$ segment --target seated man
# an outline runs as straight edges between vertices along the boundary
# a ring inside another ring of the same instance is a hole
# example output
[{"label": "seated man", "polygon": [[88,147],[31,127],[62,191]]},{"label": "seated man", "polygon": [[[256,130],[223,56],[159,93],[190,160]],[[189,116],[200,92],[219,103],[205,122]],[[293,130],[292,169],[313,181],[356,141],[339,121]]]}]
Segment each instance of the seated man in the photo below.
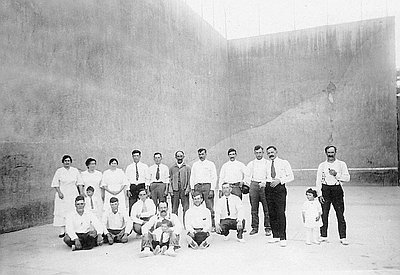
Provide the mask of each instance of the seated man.
[{"label": "seated man", "polygon": [[132,229],[132,222],[128,215],[126,211],[122,210],[120,212],[118,208],[119,204],[118,198],[114,197],[110,197],[110,210],[106,210],[103,216],[104,234],[104,238],[105,242],[108,242],[111,246],[114,242],[127,243],[128,241],[128,234]]},{"label": "seated man", "polygon": [[133,230],[136,234],[141,235],[142,235],[142,227],[150,218],[156,214],[156,207],[153,201],[154,200],[148,199],[147,193],[145,189],[141,189],[138,194],[139,198],[139,199],[132,207],[130,214],[131,219],[133,222]]},{"label": "seated man", "polygon": [[222,188],[223,195],[218,201],[215,214],[216,218],[216,229],[217,233],[225,236],[225,240],[229,240],[228,239],[229,230],[237,230],[237,240],[240,242],[244,242],[243,235],[243,231],[245,227],[245,221],[243,217],[243,208],[241,199],[237,196],[231,194],[232,189],[229,183],[223,183]]},{"label": "seated man", "polygon": [[141,247],[141,251],[140,256],[145,257],[160,253],[155,242],[154,244],[153,241],[154,240],[158,241],[154,233],[158,228],[162,226],[163,219],[170,222],[170,226],[165,230],[169,235],[169,239],[168,243],[169,247],[165,252],[165,255],[172,256],[177,256],[175,250],[179,248],[179,235],[182,230],[182,226],[177,215],[168,212],[168,202],[159,202],[159,213],[152,217],[151,217],[149,221],[142,226],[142,231],[143,235]]},{"label": "seated man", "polygon": [[192,196],[194,205],[186,211],[185,225],[187,232],[188,243],[190,247],[194,249],[201,248],[207,248],[210,244],[210,234],[212,225],[211,218],[211,214],[210,210],[206,208],[205,204],[203,202],[203,194],[199,192],[195,191]]},{"label": "seated man", "polygon": [[101,224],[97,218],[94,214],[89,212],[85,212],[85,198],[82,196],[77,196],[75,199],[75,206],[76,210],[67,215],[66,220],[66,234],[64,238],[64,242],[70,247],[72,248],[72,251],[77,250],[87,250],[91,249],[96,246],[102,244],[102,238],[101,236],[103,232]]}]

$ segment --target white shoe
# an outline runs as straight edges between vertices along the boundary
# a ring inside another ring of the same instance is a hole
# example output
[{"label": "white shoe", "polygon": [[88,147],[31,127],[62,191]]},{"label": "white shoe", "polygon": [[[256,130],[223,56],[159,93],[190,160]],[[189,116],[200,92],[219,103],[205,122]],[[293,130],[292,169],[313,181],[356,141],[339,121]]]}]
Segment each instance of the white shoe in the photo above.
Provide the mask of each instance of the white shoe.
[{"label": "white shoe", "polygon": [[305,242],[306,245],[312,245],[312,243],[310,242]]},{"label": "white shoe", "polygon": [[169,247],[165,253],[165,255],[173,257],[177,256],[177,253],[175,252],[173,247],[170,247],[170,249]]},{"label": "white shoe", "polygon": [[139,257],[143,258],[145,257],[149,257],[154,255],[153,252],[152,253],[149,247],[146,247],[141,253],[140,251]]},{"label": "white shoe", "polygon": [[320,245],[322,243],[319,241],[313,241],[313,244]]},{"label": "white shoe", "polygon": [[160,254],[161,250],[160,246],[158,245],[157,245],[153,252],[155,254],[153,255],[157,255]]},{"label": "white shoe", "polygon": [[76,250],[76,246],[74,245],[73,244],[71,248],[73,252],[74,251]]},{"label": "white shoe", "polygon": [[280,246],[282,247],[286,247],[287,245],[287,241],[285,240],[280,240]]},{"label": "white shoe", "polygon": [[278,238],[272,238],[268,240],[268,243],[276,243],[280,241],[280,239]]},{"label": "white shoe", "polygon": [[223,240],[224,238],[224,241],[228,241],[229,240],[229,236],[224,236]]},{"label": "white shoe", "polygon": [[195,249],[199,248],[198,244],[192,239],[189,243],[189,246],[194,249]]},{"label": "white shoe", "polygon": [[322,235],[319,239],[320,242],[328,242],[328,237],[322,237]]},{"label": "white shoe", "polygon": [[349,243],[346,238],[341,238],[343,239],[340,239],[341,244],[344,245],[348,245]]},{"label": "white shoe", "polygon": [[237,238],[237,241],[241,243],[245,243],[246,242],[243,238],[241,239]]}]

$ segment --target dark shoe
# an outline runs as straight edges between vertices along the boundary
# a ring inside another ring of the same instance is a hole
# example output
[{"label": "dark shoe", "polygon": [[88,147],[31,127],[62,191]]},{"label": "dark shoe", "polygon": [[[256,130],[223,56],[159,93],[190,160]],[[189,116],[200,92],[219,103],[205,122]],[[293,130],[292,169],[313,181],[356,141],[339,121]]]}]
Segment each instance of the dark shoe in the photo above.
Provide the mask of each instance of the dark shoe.
[{"label": "dark shoe", "polygon": [[65,233],[61,234],[59,234],[58,237],[60,238],[64,238],[65,237]]},{"label": "dark shoe", "polygon": [[265,229],[265,234],[266,236],[270,236],[272,233],[271,229],[267,229],[269,228]]},{"label": "dark shoe", "polygon": [[253,228],[249,234],[249,235],[253,235],[258,233],[258,230],[254,228]]}]

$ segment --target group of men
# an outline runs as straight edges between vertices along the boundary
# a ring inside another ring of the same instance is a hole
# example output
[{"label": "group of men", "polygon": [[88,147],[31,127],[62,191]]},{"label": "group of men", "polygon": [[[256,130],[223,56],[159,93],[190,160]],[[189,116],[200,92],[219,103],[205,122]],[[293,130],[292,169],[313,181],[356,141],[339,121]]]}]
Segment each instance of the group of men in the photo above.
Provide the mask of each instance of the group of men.
[{"label": "group of men", "polygon": [[[144,257],[159,254],[175,256],[180,244],[180,237],[185,227],[187,243],[192,249],[207,248],[210,244],[212,231],[228,238],[230,230],[236,230],[238,242],[244,242],[245,222],[243,210],[242,195],[249,193],[251,208],[251,236],[259,232],[259,204],[261,203],[264,215],[264,229],[267,236],[273,236],[267,241],[271,243],[279,242],[282,247],[286,246],[286,201],[287,191],[285,184],[295,180],[289,162],[278,157],[276,146],[266,147],[267,160],[264,156],[264,148],[258,144],[254,149],[255,158],[246,165],[236,159],[237,153],[232,147],[228,151],[229,160],[221,168],[218,184],[216,166],[212,161],[207,160],[207,151],[203,148],[198,149],[198,160],[191,167],[184,162],[184,151],[175,152],[176,163],[169,168],[162,163],[162,153],[154,153],[154,165],[149,167],[140,161],[141,153],[138,149],[132,152],[133,162],[127,167],[126,172],[130,185],[127,195],[129,199],[129,215],[118,207],[118,199],[114,197],[110,199],[111,211],[104,214],[101,222],[93,215],[84,211],[84,197],[78,196],[75,201],[76,211],[67,218],[65,243],[73,249],[89,249],[104,242],[111,244],[115,242],[127,242],[129,234],[133,231],[142,237],[141,250],[140,255]],[[341,243],[346,245],[346,224],[344,218],[344,207],[342,182],[350,179],[346,164],[336,159],[336,146],[326,146],[327,161],[321,163],[318,169],[316,185],[323,211],[321,233],[322,240],[326,240],[330,205],[333,204],[338,220]],[[178,208],[181,203],[183,210],[183,225],[178,217]],[[169,207],[167,200],[167,195],[171,195],[172,211],[168,211]],[[219,197],[214,208],[214,196],[217,191]],[[193,200],[193,206],[189,208],[189,195]]]}]

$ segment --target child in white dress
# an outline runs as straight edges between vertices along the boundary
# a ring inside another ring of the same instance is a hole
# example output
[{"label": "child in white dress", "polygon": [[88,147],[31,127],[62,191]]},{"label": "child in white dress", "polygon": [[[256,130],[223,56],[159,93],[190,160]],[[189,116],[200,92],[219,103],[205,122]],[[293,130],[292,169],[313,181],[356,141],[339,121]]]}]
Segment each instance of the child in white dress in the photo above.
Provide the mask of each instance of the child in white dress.
[{"label": "child in white dress", "polygon": [[309,188],[306,192],[307,201],[304,202],[302,210],[302,217],[306,232],[306,244],[311,245],[312,243],[316,244],[320,244],[318,239],[320,232],[320,228],[322,225],[321,214],[322,216],[322,209],[320,204],[317,198],[317,193],[314,189]]}]

